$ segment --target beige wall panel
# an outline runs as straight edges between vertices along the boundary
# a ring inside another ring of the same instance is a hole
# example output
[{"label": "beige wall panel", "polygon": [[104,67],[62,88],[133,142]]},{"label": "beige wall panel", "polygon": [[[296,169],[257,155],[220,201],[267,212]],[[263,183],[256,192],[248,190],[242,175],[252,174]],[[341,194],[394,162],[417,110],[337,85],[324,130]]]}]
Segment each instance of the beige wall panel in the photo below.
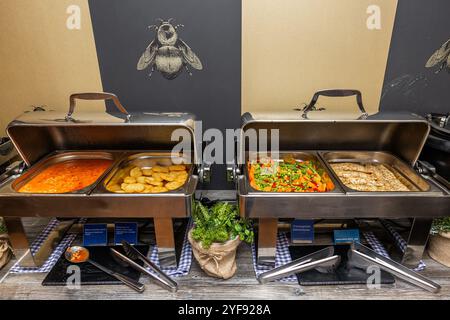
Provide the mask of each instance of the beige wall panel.
[{"label": "beige wall panel", "polygon": [[[0,136],[4,135],[4,130],[8,122],[25,110],[29,110],[31,105],[46,105],[54,109],[67,110],[69,102],[68,98],[71,93],[81,91],[102,91],[102,87],[92,27],[87,0],[0,0],[0,131]],[[69,30],[66,26],[66,21],[69,16],[66,12],[69,5],[78,5],[81,9],[81,30]],[[104,108],[104,103],[97,103],[95,107],[90,103],[83,103],[80,109],[84,110]]]},{"label": "beige wall panel", "polygon": [[[304,102],[309,102],[315,91],[330,88],[345,88],[360,89],[363,93],[363,100],[369,113],[378,110],[397,4],[395,0],[246,0],[243,3],[243,34],[242,111],[288,111]],[[342,98],[332,101],[323,97],[318,103],[330,109],[339,108],[347,111],[357,109],[355,99]],[[369,30],[366,25],[368,5],[378,5],[381,9],[381,30]]]}]

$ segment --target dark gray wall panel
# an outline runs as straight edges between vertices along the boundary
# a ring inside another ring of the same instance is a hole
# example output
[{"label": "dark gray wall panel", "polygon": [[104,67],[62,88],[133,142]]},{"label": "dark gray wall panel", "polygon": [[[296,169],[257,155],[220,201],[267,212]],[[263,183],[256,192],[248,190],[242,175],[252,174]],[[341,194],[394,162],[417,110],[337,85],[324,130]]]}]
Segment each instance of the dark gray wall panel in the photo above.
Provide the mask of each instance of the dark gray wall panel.
[{"label": "dark gray wall panel", "polygon": [[[183,111],[195,113],[203,122],[204,128],[238,128],[240,123],[241,103],[241,0],[235,0],[108,0],[89,0],[94,32],[104,90],[116,93],[128,110],[151,111]],[[136,71],[136,64],[149,43],[154,39],[155,33],[146,27],[155,23],[157,18],[176,18],[175,23],[185,24],[184,28],[179,29],[179,35],[193,50],[198,55],[205,69],[201,71],[193,70],[191,77],[185,71],[173,80],[165,80],[160,73],[154,72],[150,79],[147,71]],[[224,165],[214,171],[213,182],[209,187],[213,189],[231,187],[226,184]]]},{"label": "dark gray wall panel", "polygon": [[450,0],[400,0],[398,6],[385,80],[380,109],[385,110],[407,110],[424,115],[430,112],[450,112],[450,74],[446,69],[435,75],[436,69],[425,69],[425,64],[432,54],[445,42],[450,38]]}]

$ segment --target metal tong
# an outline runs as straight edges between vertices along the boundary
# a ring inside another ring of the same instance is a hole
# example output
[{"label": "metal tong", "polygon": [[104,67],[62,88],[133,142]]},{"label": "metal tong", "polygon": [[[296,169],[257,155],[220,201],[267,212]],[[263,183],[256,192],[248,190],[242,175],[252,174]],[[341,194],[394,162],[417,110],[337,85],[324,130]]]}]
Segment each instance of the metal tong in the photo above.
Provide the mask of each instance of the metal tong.
[{"label": "metal tong", "polygon": [[[379,254],[363,245],[359,243],[353,243],[348,253],[349,264],[359,268],[365,268],[370,265],[378,266],[382,270],[391,274],[407,282],[431,292],[436,293],[440,291],[442,286],[396,262]],[[258,280],[262,284],[285,277],[303,272],[320,267],[333,267],[340,263],[340,256],[334,255],[334,247],[331,246],[293,261],[285,265],[266,272],[259,275]]]},{"label": "metal tong", "polygon": [[331,246],[318,251],[295,260],[287,264],[273,269],[267,272],[263,273],[258,276],[257,280],[262,284],[282,278],[295,274],[301,273],[306,271],[320,267],[333,267],[339,264],[341,259],[339,255],[334,255],[334,248],[335,247]]},{"label": "metal tong", "polygon": [[382,270],[387,272],[407,282],[433,293],[440,292],[441,286],[418,273],[404,266],[403,265],[381,255],[359,243],[353,243],[348,253],[350,263],[359,267],[364,266],[373,265],[377,266]]},{"label": "metal tong", "polygon": [[[155,280],[159,285],[168,290],[175,293],[178,289],[178,284],[173,280],[156,265],[144,255],[127,242],[123,240],[122,244],[124,248],[125,255],[112,248],[111,247],[111,251],[115,256],[119,258],[133,268],[148,275]],[[154,272],[151,272],[145,268],[135,262],[134,260],[140,260]]]}]

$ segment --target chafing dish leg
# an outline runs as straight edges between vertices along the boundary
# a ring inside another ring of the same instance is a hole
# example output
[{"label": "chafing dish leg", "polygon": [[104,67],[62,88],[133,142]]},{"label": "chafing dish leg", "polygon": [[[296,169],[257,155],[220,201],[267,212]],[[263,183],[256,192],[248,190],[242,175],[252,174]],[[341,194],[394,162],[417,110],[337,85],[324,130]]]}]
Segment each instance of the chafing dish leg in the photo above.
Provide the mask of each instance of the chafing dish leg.
[{"label": "chafing dish leg", "polygon": [[30,250],[29,242],[22,224],[21,218],[11,217],[4,217],[4,221],[8,230],[9,239],[15,256],[19,261],[19,265],[23,267],[35,267],[39,266],[36,262]]},{"label": "chafing dish leg", "polygon": [[416,218],[413,222],[407,242],[407,246],[402,259],[402,264],[409,267],[414,268],[418,265],[423,256],[430,232],[433,220],[429,219]]},{"label": "chafing dish leg", "polygon": [[260,218],[259,221],[258,237],[257,260],[258,264],[274,266],[275,264],[276,249],[276,245],[278,226],[278,219],[274,218]]},{"label": "chafing dish leg", "polygon": [[156,243],[158,247],[158,253],[160,265],[166,267],[175,267],[177,266],[175,246],[174,232],[173,227],[173,222],[171,218],[154,218],[154,224],[156,240]]}]

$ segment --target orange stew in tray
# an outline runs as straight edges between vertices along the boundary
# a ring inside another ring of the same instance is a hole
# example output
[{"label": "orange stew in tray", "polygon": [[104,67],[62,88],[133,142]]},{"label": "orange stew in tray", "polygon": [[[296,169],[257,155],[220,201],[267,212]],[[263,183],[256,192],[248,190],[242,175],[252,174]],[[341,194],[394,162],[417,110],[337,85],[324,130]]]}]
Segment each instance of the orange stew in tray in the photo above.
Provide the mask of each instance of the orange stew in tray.
[{"label": "orange stew in tray", "polygon": [[111,166],[112,162],[111,160],[103,159],[78,159],[76,160],[70,160],[54,164],[44,169],[19,189],[19,192],[24,193],[53,193],[57,194],[62,193],[67,193],[80,190],[91,185]]},{"label": "orange stew in tray", "polygon": [[327,173],[320,165],[317,161],[311,160],[302,161],[289,157],[282,160],[264,159],[248,163],[248,167],[250,184],[256,190],[268,192],[323,192],[334,190],[334,185]]}]

